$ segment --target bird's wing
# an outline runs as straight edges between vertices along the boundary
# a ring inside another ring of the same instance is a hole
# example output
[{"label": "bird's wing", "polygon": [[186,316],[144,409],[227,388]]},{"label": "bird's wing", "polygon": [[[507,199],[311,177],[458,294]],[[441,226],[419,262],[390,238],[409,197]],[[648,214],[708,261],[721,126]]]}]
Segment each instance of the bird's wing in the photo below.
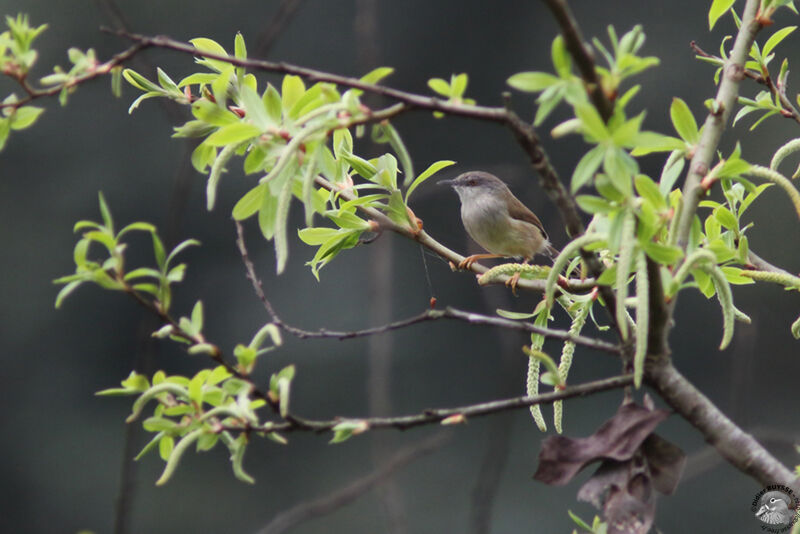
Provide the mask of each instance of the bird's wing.
[{"label": "bird's wing", "polygon": [[549,239],[547,234],[539,218],[515,197],[512,196],[508,204],[509,215],[514,219],[523,221],[533,225],[541,231],[545,239]]}]

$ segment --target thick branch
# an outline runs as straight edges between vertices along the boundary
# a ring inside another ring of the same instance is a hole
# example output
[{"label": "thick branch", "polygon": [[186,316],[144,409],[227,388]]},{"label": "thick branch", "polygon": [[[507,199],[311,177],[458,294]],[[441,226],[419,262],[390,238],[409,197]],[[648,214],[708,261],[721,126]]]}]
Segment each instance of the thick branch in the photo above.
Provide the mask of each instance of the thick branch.
[{"label": "thick branch", "polygon": [[701,185],[701,181],[708,171],[737,98],[739,84],[744,76],[744,65],[755,37],[761,26],[756,15],[760,0],[747,0],[744,10],[741,26],[736,37],[733,49],[723,68],[722,77],[714,103],[714,109],[709,112],[702,130],[702,135],[694,153],[683,190],[683,206],[680,212],[681,217],[678,223],[677,244],[685,250],[691,226],[699,201],[705,192]]},{"label": "thick branch", "polygon": [[763,485],[782,484],[791,488],[796,492],[800,492],[800,482],[793,472],[784,466],[750,435],[746,433],[726,416],[704,395],[698,390],[665,359],[649,368],[646,377],[648,382],[675,411],[699,430],[707,442],[716,448],[719,453],[736,468],[759,481]]}]

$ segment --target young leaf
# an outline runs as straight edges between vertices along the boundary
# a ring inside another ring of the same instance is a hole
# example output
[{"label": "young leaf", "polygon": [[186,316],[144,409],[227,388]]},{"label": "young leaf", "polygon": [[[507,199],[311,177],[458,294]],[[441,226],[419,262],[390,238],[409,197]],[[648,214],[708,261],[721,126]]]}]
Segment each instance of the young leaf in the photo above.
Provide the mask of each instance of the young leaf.
[{"label": "young leaf", "polygon": [[440,160],[432,164],[418,176],[414,180],[409,187],[406,193],[405,198],[406,203],[408,203],[409,198],[413,191],[426,180],[442,169],[455,164],[455,162],[450,160]]},{"label": "young leaf", "polygon": [[676,131],[682,139],[691,145],[696,145],[699,140],[699,131],[695,119],[688,106],[681,98],[674,97],[670,109],[670,116],[674,127]]},{"label": "young leaf", "polygon": [[719,18],[727,12],[731,8],[735,1],[736,0],[714,0],[708,13],[709,30],[713,29],[714,26]]}]

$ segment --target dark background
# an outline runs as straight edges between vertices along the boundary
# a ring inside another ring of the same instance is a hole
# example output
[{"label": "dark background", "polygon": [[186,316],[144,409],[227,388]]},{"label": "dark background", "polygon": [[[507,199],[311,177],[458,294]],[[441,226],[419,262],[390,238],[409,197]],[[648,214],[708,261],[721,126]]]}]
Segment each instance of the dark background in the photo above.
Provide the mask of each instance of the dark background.
[{"label": "dark background", "polygon": [[[92,287],[82,288],[56,312],[52,279],[72,272],[73,222],[98,217],[97,190],[104,191],[118,225],[140,219],[156,223],[169,240],[197,237],[204,245],[182,256],[190,264],[186,281],[176,288],[175,315],[188,314],[196,298],[205,302],[207,337],[229,353],[268,320],[244,275],[229,214],[236,199],[254,183],[235,160],[223,180],[215,212],[205,211],[205,177],[186,167],[187,144],[169,137],[183,111],[148,100],[129,118],[127,108],[138,92],[126,84],[122,99],[112,98],[107,79],[82,86],[63,109],[55,101],[37,102],[48,109],[33,129],[14,133],[0,157],[0,239],[3,271],[0,279],[1,439],[0,448],[0,531],[14,532],[112,531],[123,465],[135,452],[125,450],[129,398],[95,398],[94,391],[116,385],[134,366],[190,375],[207,362],[165,342],[147,343],[147,334],[158,326],[128,298]],[[353,28],[357,10],[370,2],[305,0],[266,56],[347,75],[360,75],[381,64],[397,69],[387,84],[426,94],[426,79],[469,72],[469,96],[486,105],[499,105],[508,75],[525,70],[550,70],[550,43],[557,29],[540,2],[423,1],[377,2],[375,37],[366,42]],[[339,415],[402,414],[523,394],[525,378],[524,336],[442,321],[413,327],[376,340],[287,341],[283,348],[260,359],[258,379],[292,362],[297,365],[292,409],[315,419]],[[471,499],[477,485],[492,492],[491,475],[498,477],[491,518],[492,532],[569,532],[568,508],[589,520],[596,510],[574,499],[581,480],[555,490],[532,480],[541,438],[526,410],[473,420],[454,429],[448,443],[399,472],[388,486],[326,516],[297,526],[292,532],[385,532],[390,527],[380,495],[399,506],[408,532],[467,532],[480,505],[492,504],[487,498]],[[140,461],[131,488],[131,532],[255,532],[288,507],[328,494],[373,471],[380,460],[441,430],[378,431],[332,447],[325,436],[292,434],[288,447],[256,439],[247,450],[245,469],[258,480],[252,487],[233,478],[225,450],[186,455],[173,479],[163,488],[153,486],[164,464],[153,454]],[[798,312],[798,297],[775,285],[735,287],[736,305],[753,318],[753,325],[738,324],[732,346],[720,353],[721,315],[718,304],[690,290],[682,294],[670,343],[679,368],[736,422],[759,435],[788,466],[799,462],[791,446],[797,435],[797,344],[788,329]],[[422,311],[431,296],[418,246],[393,234],[342,255],[323,270],[319,284],[304,265],[315,253],[292,234],[290,263],[284,276],[274,275],[274,252],[248,221],[249,247],[270,299],[287,322],[306,328],[362,328],[379,324],[383,305],[396,320]],[[640,22],[649,36],[644,52],[662,58],[661,66],[635,79],[644,87],[628,109],[648,109],[645,127],[671,134],[667,109],[672,96],[684,97],[701,122],[704,99],[714,96],[713,69],[692,57],[690,39],[714,53],[722,36],[735,30],[729,16],[709,36],[704,2],[572,2],[586,36],[605,36],[605,26],[613,23],[620,34]],[[419,111],[396,120],[419,170],[438,158],[458,161],[442,178],[473,168],[494,171],[542,218],[558,248],[566,242],[561,222],[510,134],[494,125],[460,119],[437,120]],[[658,431],[690,454],[688,470],[675,496],[660,499],[656,523],[661,530],[756,532],[749,504],[760,486],[719,459],[688,424],[673,416]],[[119,2],[118,6],[131,30],[183,39],[210,37],[232,50],[234,33],[241,30],[252,52],[276,10],[278,1]],[[96,48],[103,59],[128,45],[97,30],[114,23],[104,2],[0,1],[3,14],[29,13],[33,23],[51,24],[39,41],[41,76],[55,63],[65,64],[67,47]],[[797,221],[789,201],[774,187],[749,211],[751,248],[794,273],[800,270]],[[528,293],[513,299],[505,288],[478,288],[469,274],[451,272],[443,262],[428,257],[432,288],[440,304],[488,313],[499,307],[528,312],[540,296]],[[474,251],[459,223],[457,195],[429,183],[419,190],[412,206],[430,234],[455,250]],[[799,131],[796,122],[774,118],[750,134],[750,118],[724,136],[722,150],[727,155],[738,138],[745,142],[744,159],[766,165],[775,149]],[[575,437],[589,434],[616,409],[621,394],[613,392],[565,404],[565,433]],[[565,116],[562,109],[539,130],[555,167],[566,179],[586,147],[577,137],[553,141],[546,132]],[[570,381],[576,383],[618,373],[614,359],[578,348]],[[190,57],[153,49],[141,57],[178,78],[194,70]],[[132,242],[130,266],[152,261],[147,240]],[[369,363],[369,352],[389,351],[388,382]],[[531,97],[516,93],[513,103],[525,117],[532,115]],[[663,158],[643,158],[642,170],[657,178]],[[385,393],[390,405],[368,398],[369,383]],[[778,51],[791,54],[800,43],[793,35]],[[145,442],[139,423],[132,428],[136,450]],[[782,9],[776,28],[791,22],[792,14]],[[752,97],[759,88],[746,80],[741,92]],[[301,224],[302,211],[294,207],[291,220]],[[14,89],[3,79],[2,95]],[[134,67],[150,76],[146,63]],[[562,313],[554,325],[567,327]],[[544,346],[557,356],[558,344]]]}]

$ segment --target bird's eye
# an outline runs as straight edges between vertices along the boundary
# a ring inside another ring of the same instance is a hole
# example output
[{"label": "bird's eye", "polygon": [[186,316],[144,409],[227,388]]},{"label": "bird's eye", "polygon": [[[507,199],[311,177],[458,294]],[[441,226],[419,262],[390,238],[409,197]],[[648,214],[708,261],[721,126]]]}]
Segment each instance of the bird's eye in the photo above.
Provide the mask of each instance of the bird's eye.
[{"label": "bird's eye", "polygon": [[476,180],[474,179],[469,179],[467,183],[469,186],[473,186],[476,185]]}]

